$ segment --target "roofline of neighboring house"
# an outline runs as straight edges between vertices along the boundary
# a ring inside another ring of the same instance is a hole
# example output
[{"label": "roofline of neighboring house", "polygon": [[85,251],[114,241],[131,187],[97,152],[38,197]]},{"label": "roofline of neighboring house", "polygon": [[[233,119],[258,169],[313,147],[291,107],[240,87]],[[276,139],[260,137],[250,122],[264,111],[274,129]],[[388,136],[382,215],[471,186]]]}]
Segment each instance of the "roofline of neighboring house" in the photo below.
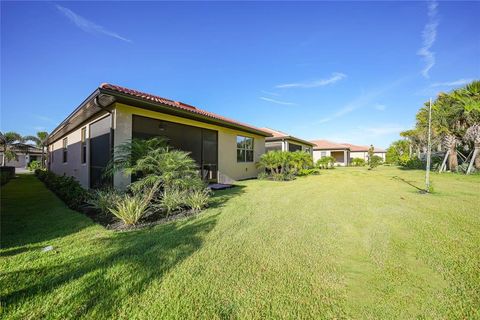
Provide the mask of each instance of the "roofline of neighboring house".
[{"label": "roofline of neighboring house", "polygon": [[351,150],[347,147],[343,148],[335,148],[329,147],[331,148],[323,147],[313,147],[313,150],[335,150],[333,151],[342,150],[340,151],[346,150],[350,151]]},{"label": "roofline of neighboring house", "polygon": [[[139,97],[131,94],[125,93],[110,89],[108,84],[103,84],[91,94],[51,132],[49,139],[49,143],[56,141],[77,128],[88,119],[102,111],[111,112],[113,103],[123,103],[127,105],[190,119],[233,129],[270,138],[271,134],[260,129],[228,119],[222,117],[205,111],[189,105],[172,101],[168,99],[161,98],[165,103],[154,101],[150,98],[144,98],[149,94],[145,94]],[[98,99],[109,95],[113,100],[109,105],[103,106],[99,104]],[[88,114],[83,120],[75,124],[75,119],[81,116],[83,112]],[[197,113],[199,112],[208,113],[208,115]],[[176,105],[182,106],[183,108],[176,107]],[[126,88],[122,89],[131,90]]]},{"label": "roofline of neighboring house", "polygon": [[314,144],[308,141],[304,140],[291,136],[283,136],[279,137],[268,137],[264,140],[267,142],[280,141],[287,140],[291,140],[300,143],[312,146],[314,146]]}]

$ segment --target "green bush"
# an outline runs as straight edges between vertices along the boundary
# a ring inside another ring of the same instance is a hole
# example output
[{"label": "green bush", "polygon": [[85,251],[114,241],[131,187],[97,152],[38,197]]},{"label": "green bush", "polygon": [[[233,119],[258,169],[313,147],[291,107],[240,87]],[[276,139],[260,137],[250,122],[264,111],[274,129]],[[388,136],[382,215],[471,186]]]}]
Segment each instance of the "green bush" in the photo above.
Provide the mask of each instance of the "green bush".
[{"label": "green bush", "polygon": [[66,203],[68,207],[72,209],[77,210],[83,206],[89,198],[88,192],[73,177],[62,176],[58,176],[51,172],[38,169],[34,171],[39,180],[43,181],[47,187],[52,191],[61,199]]},{"label": "green bush", "polygon": [[181,190],[177,189],[172,189],[167,191],[164,190],[162,193],[159,206],[160,208],[165,210],[167,216],[169,216],[172,212],[180,209],[186,205],[188,195],[186,191]]},{"label": "green bush", "polygon": [[383,163],[383,158],[377,155],[374,155],[370,157],[368,162],[369,170],[373,169],[377,167]]},{"label": "green bush", "polygon": [[317,160],[316,165],[317,168],[324,169],[334,168],[335,161],[336,161],[334,157],[330,156],[326,156],[328,157],[323,157]]},{"label": "green bush", "polygon": [[35,161],[31,161],[28,165],[28,169],[31,171],[33,171],[41,168],[41,163],[39,161],[33,160]]},{"label": "green bush", "polygon": [[191,211],[197,212],[204,208],[208,206],[211,191],[205,188],[206,189],[203,189],[193,190],[189,192],[185,200],[185,204],[193,210]]},{"label": "green bush", "polygon": [[404,167],[408,169],[425,169],[425,164],[423,161],[416,157],[413,157],[402,163],[400,164]]},{"label": "green bush", "polygon": [[115,207],[117,203],[121,201],[124,195],[118,191],[112,188],[101,190],[96,190],[92,191],[92,194],[90,198],[87,202],[94,208],[98,209],[104,214],[108,214],[111,212],[110,209]]},{"label": "green bush", "polygon": [[111,213],[122,221],[127,225],[134,225],[146,214],[150,207],[149,201],[139,194],[130,195],[126,194],[117,202],[113,208],[108,209]]},{"label": "green bush", "polygon": [[353,158],[351,162],[351,165],[356,167],[361,166],[365,166],[366,162],[364,159],[358,158]]},{"label": "green bush", "polygon": [[267,172],[263,171],[261,172],[257,175],[257,179],[261,180],[265,180],[269,178],[270,176]]},{"label": "green bush", "polygon": [[313,161],[310,153],[308,153],[301,151],[290,152],[282,151],[269,151],[261,156],[258,166],[265,169],[265,173],[259,174],[258,179],[269,179],[277,181],[285,181],[292,180],[304,170],[311,168],[313,165]]},{"label": "green bush", "polygon": [[299,176],[315,175],[319,175],[320,173],[320,169],[318,168],[312,168],[308,169],[304,169],[300,170],[297,174]]}]

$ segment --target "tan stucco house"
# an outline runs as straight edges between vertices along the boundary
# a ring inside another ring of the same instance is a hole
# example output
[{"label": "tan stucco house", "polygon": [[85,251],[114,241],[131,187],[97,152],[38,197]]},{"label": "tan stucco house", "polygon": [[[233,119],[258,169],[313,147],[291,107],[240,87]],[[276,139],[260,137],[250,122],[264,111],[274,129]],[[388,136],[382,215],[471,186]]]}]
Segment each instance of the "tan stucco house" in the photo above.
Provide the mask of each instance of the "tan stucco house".
[{"label": "tan stucco house", "polygon": [[74,176],[86,189],[105,185],[112,185],[122,188],[129,184],[132,178],[121,173],[115,174],[112,181],[103,176],[103,170],[112,157],[114,148],[119,145],[134,138],[146,138],[158,136],[166,137],[172,147],[189,152],[198,165],[203,178],[210,182],[229,183],[238,180],[256,177],[259,172],[255,164],[265,151],[265,137],[271,137],[270,133],[256,127],[227,118],[184,103],[111,84],[102,84],[75,109],[50,135],[48,148],[49,156],[49,169],[59,175]]},{"label": "tan stucco house", "polygon": [[335,165],[340,166],[348,166],[350,157],[350,151],[349,147],[345,146],[345,145],[326,140],[313,140],[309,142],[314,143],[313,150],[313,158],[314,162],[315,162],[324,157],[330,156],[335,158]]},{"label": "tan stucco house", "polygon": [[[37,147],[33,145],[21,143],[17,143],[13,146],[13,150],[16,155],[16,159],[10,160],[5,159],[5,166],[12,166],[18,169],[26,169],[30,163],[30,162],[35,161],[41,162],[42,156],[42,149]],[[0,163],[3,164],[4,162],[4,156],[3,152],[0,152]]]},{"label": "tan stucco house", "polygon": [[283,132],[265,127],[260,130],[262,130],[271,134],[273,136],[265,138],[265,150],[266,152],[275,150],[292,152],[297,151],[303,151],[312,154],[314,143],[295,137]]},{"label": "tan stucco house", "polygon": [[[347,143],[341,143],[344,145],[350,148],[350,161],[355,158],[359,158],[368,161],[368,151],[370,147],[368,146],[355,145]],[[386,159],[386,150],[382,149],[383,148],[374,147],[374,155],[380,156],[383,160],[384,162]]]}]

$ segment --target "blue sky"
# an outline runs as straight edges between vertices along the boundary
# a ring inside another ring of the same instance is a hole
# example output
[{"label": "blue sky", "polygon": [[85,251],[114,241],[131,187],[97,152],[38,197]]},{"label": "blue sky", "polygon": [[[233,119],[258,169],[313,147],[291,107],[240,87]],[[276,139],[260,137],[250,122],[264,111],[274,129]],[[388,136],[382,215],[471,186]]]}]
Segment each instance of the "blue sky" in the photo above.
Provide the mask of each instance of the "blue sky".
[{"label": "blue sky", "polygon": [[1,130],[32,134],[39,130],[51,130],[90,94],[102,82],[117,84],[181,101],[260,127],[267,126],[306,139],[324,139],[385,147],[398,136],[398,132],[412,127],[417,109],[431,96],[456,87],[471,79],[480,79],[480,39],[478,35],[478,17],[480,2],[383,2],[248,2],[244,3],[228,2],[1,2]]}]

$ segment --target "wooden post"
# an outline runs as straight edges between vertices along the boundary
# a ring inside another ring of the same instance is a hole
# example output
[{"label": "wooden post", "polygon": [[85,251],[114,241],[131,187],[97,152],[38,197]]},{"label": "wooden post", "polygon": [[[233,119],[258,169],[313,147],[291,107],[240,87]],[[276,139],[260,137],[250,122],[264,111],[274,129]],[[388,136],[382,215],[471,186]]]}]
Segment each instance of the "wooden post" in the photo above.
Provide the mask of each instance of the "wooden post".
[{"label": "wooden post", "polygon": [[444,171],[446,166],[446,162],[448,158],[449,152],[447,151],[440,167],[439,172],[440,173]]},{"label": "wooden post", "polygon": [[472,159],[470,161],[466,174],[468,175],[473,167],[473,165],[475,161],[477,155],[478,155],[480,147],[475,147],[475,149],[473,153]]}]

